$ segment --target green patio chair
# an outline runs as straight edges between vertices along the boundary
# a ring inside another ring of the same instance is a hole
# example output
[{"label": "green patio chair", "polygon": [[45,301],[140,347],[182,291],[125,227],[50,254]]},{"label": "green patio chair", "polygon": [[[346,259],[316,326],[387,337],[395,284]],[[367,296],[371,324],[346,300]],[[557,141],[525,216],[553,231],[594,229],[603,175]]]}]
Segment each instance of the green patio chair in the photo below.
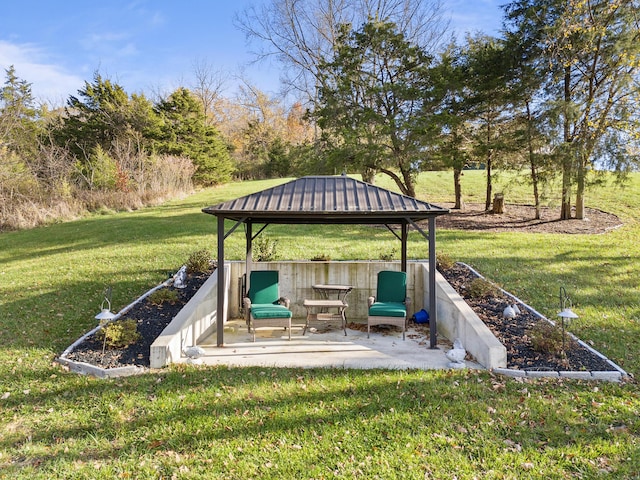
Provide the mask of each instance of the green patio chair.
[{"label": "green patio chair", "polygon": [[291,338],[291,323],[292,313],[289,309],[290,303],[289,299],[280,296],[279,291],[279,271],[252,271],[250,275],[250,280],[248,296],[243,299],[247,324],[249,333],[253,333],[253,341],[255,341],[256,328],[283,328],[288,330],[289,341]]},{"label": "green patio chair", "polygon": [[377,289],[375,297],[369,297],[368,302],[369,307],[368,314],[368,318],[367,333],[369,338],[370,326],[383,325],[387,325],[396,326],[402,329],[403,340],[405,340],[405,336],[407,316],[407,311],[409,307],[410,299],[406,297],[406,272],[388,271],[379,271],[377,281]]}]

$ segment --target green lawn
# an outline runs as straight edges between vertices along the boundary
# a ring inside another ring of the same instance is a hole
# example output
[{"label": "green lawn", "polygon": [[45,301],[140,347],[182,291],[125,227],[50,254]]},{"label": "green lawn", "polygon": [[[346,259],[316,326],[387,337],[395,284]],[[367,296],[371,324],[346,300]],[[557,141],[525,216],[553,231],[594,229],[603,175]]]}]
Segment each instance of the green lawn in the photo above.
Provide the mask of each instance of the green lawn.
[{"label": "green lawn", "polygon": [[[275,185],[283,181],[235,183],[141,211],[91,217],[38,229],[0,234],[0,478],[310,478],[640,478],[640,389],[634,381],[625,384],[549,381],[521,381],[473,371],[404,372],[249,368],[245,369],[174,367],[152,374],[116,380],[98,380],[66,372],[52,360],[94,324],[104,288],[112,285],[114,309],[122,307],[176,270],[195,249],[215,249],[215,218],[201,213],[200,208]],[[640,374],[640,174],[634,174],[624,190],[610,183],[591,190],[586,204],[620,215],[626,226],[602,236],[438,231],[438,250],[472,266],[543,313],[555,316],[559,286],[565,286],[580,317],[570,329],[632,374]],[[377,258],[399,251],[399,242],[385,230],[362,227],[272,226],[266,233],[278,241],[278,251],[282,259],[306,259],[325,254],[335,260]],[[452,178],[448,172],[421,175],[418,190],[420,198],[436,203],[452,201]],[[517,177],[501,176],[498,188],[509,202],[531,203],[529,189]],[[468,202],[483,202],[483,172],[465,172],[462,185]],[[242,259],[244,235],[237,231],[226,241],[227,258]],[[412,233],[408,252],[412,258],[427,258],[427,243]],[[395,189],[391,183],[380,177],[379,185]],[[546,198],[545,203],[557,206],[557,198]]]}]

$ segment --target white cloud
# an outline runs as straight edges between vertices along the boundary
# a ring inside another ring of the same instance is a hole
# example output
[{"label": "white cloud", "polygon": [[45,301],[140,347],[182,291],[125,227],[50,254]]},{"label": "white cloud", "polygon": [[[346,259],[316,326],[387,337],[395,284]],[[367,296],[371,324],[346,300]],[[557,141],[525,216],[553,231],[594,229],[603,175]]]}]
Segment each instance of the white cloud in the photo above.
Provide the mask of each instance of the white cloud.
[{"label": "white cloud", "polygon": [[451,25],[462,41],[462,39],[467,32],[473,34],[479,32],[489,35],[496,35],[501,26],[502,16],[502,11],[500,5],[505,2],[497,0],[478,0],[471,2],[464,0],[445,0],[444,5],[446,11],[448,11],[451,21]]},{"label": "white cloud", "polygon": [[62,67],[48,62],[46,52],[32,44],[15,44],[0,40],[0,66],[4,71],[11,66],[15,68],[17,77],[31,84],[34,97],[41,101],[49,103],[54,106],[59,106],[67,99],[69,95],[76,94],[78,89],[84,85],[84,80],[76,75],[65,71]]}]

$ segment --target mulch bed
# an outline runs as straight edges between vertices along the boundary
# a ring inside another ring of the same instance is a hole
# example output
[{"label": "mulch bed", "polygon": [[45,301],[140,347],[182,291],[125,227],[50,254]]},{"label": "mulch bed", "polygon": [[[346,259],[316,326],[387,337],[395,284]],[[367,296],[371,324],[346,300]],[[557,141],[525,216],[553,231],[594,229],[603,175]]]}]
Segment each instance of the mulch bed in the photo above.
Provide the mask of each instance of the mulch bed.
[{"label": "mulch bed", "polygon": [[541,207],[541,219],[535,219],[535,207],[530,205],[505,205],[505,211],[501,214],[495,214],[485,211],[484,204],[467,204],[464,210],[453,209],[454,204],[444,203],[438,205],[450,209],[450,213],[437,217],[436,228],[498,232],[552,233],[569,234],[602,234],[622,226],[622,222],[616,215],[591,208],[585,208],[585,220],[572,219],[560,221],[560,208]]},{"label": "mulch bed", "polygon": [[134,318],[137,322],[138,332],[141,336],[140,340],[122,349],[107,348],[103,355],[103,342],[94,335],[90,336],[82,342],[66,357],[70,360],[87,363],[103,368],[112,368],[128,366],[150,367],[150,346],[188,301],[199,289],[211,273],[200,273],[198,274],[188,274],[185,288],[177,289],[172,286],[166,288],[178,291],[179,300],[173,304],[165,303],[161,305],[156,305],[145,299],[135,305],[120,318],[123,319]]},{"label": "mulch bed", "polygon": [[530,330],[537,324],[541,322],[547,322],[520,305],[520,313],[514,318],[505,318],[503,312],[506,306],[515,303],[507,297],[503,298],[490,297],[474,298],[469,294],[469,286],[474,279],[479,278],[464,265],[457,264],[446,270],[440,270],[445,278],[505,347],[507,351],[507,368],[520,370],[577,371],[612,371],[611,365],[600,357],[577,342],[568,340],[565,348],[566,360],[559,354],[543,353],[534,350],[529,337]]}]

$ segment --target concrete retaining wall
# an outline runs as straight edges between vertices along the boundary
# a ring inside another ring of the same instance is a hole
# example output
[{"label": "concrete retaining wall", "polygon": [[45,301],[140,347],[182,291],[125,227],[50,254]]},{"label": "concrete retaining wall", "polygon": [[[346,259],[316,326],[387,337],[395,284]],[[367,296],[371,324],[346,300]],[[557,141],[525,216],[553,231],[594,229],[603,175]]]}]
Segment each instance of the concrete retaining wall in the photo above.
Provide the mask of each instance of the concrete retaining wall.
[{"label": "concrete retaining wall", "polygon": [[[439,272],[436,272],[436,294],[438,329],[438,334],[452,340],[459,338],[465,348],[480,364],[489,369],[500,368],[505,368],[507,364],[507,356],[506,349],[480,319],[471,308],[458,294]],[[424,303],[429,297],[429,290],[428,277],[429,267],[428,263],[422,263]]]},{"label": "concrete retaining wall", "polygon": [[[217,300],[218,270],[216,270],[191,299],[179,312],[152,345],[150,351],[150,368],[161,368],[170,363],[177,363],[185,360],[183,351],[216,331],[217,313]],[[229,274],[230,268],[229,264],[225,264],[226,293],[229,291]],[[223,316],[224,322],[228,317],[228,308]],[[228,306],[229,302],[227,297],[224,302]]]},{"label": "concrete retaining wall", "polygon": [[[367,298],[376,295],[377,273],[383,270],[400,270],[400,262],[364,261],[284,261],[280,262],[258,262],[253,264],[252,270],[279,270],[280,294],[291,299],[291,308],[294,318],[302,319],[306,318],[306,310],[303,306],[304,299],[319,298],[318,293],[313,290],[312,285],[321,284],[331,284],[352,285],[354,288],[347,298],[348,307],[346,311],[348,319],[366,320],[368,312]],[[419,262],[409,262],[407,269],[407,295],[412,301],[409,315],[425,307],[421,296],[414,293],[422,291],[422,276],[419,272]],[[229,314],[231,318],[241,318],[240,308],[241,304],[239,286],[239,279],[245,274],[245,262],[231,262],[231,277]]]}]

